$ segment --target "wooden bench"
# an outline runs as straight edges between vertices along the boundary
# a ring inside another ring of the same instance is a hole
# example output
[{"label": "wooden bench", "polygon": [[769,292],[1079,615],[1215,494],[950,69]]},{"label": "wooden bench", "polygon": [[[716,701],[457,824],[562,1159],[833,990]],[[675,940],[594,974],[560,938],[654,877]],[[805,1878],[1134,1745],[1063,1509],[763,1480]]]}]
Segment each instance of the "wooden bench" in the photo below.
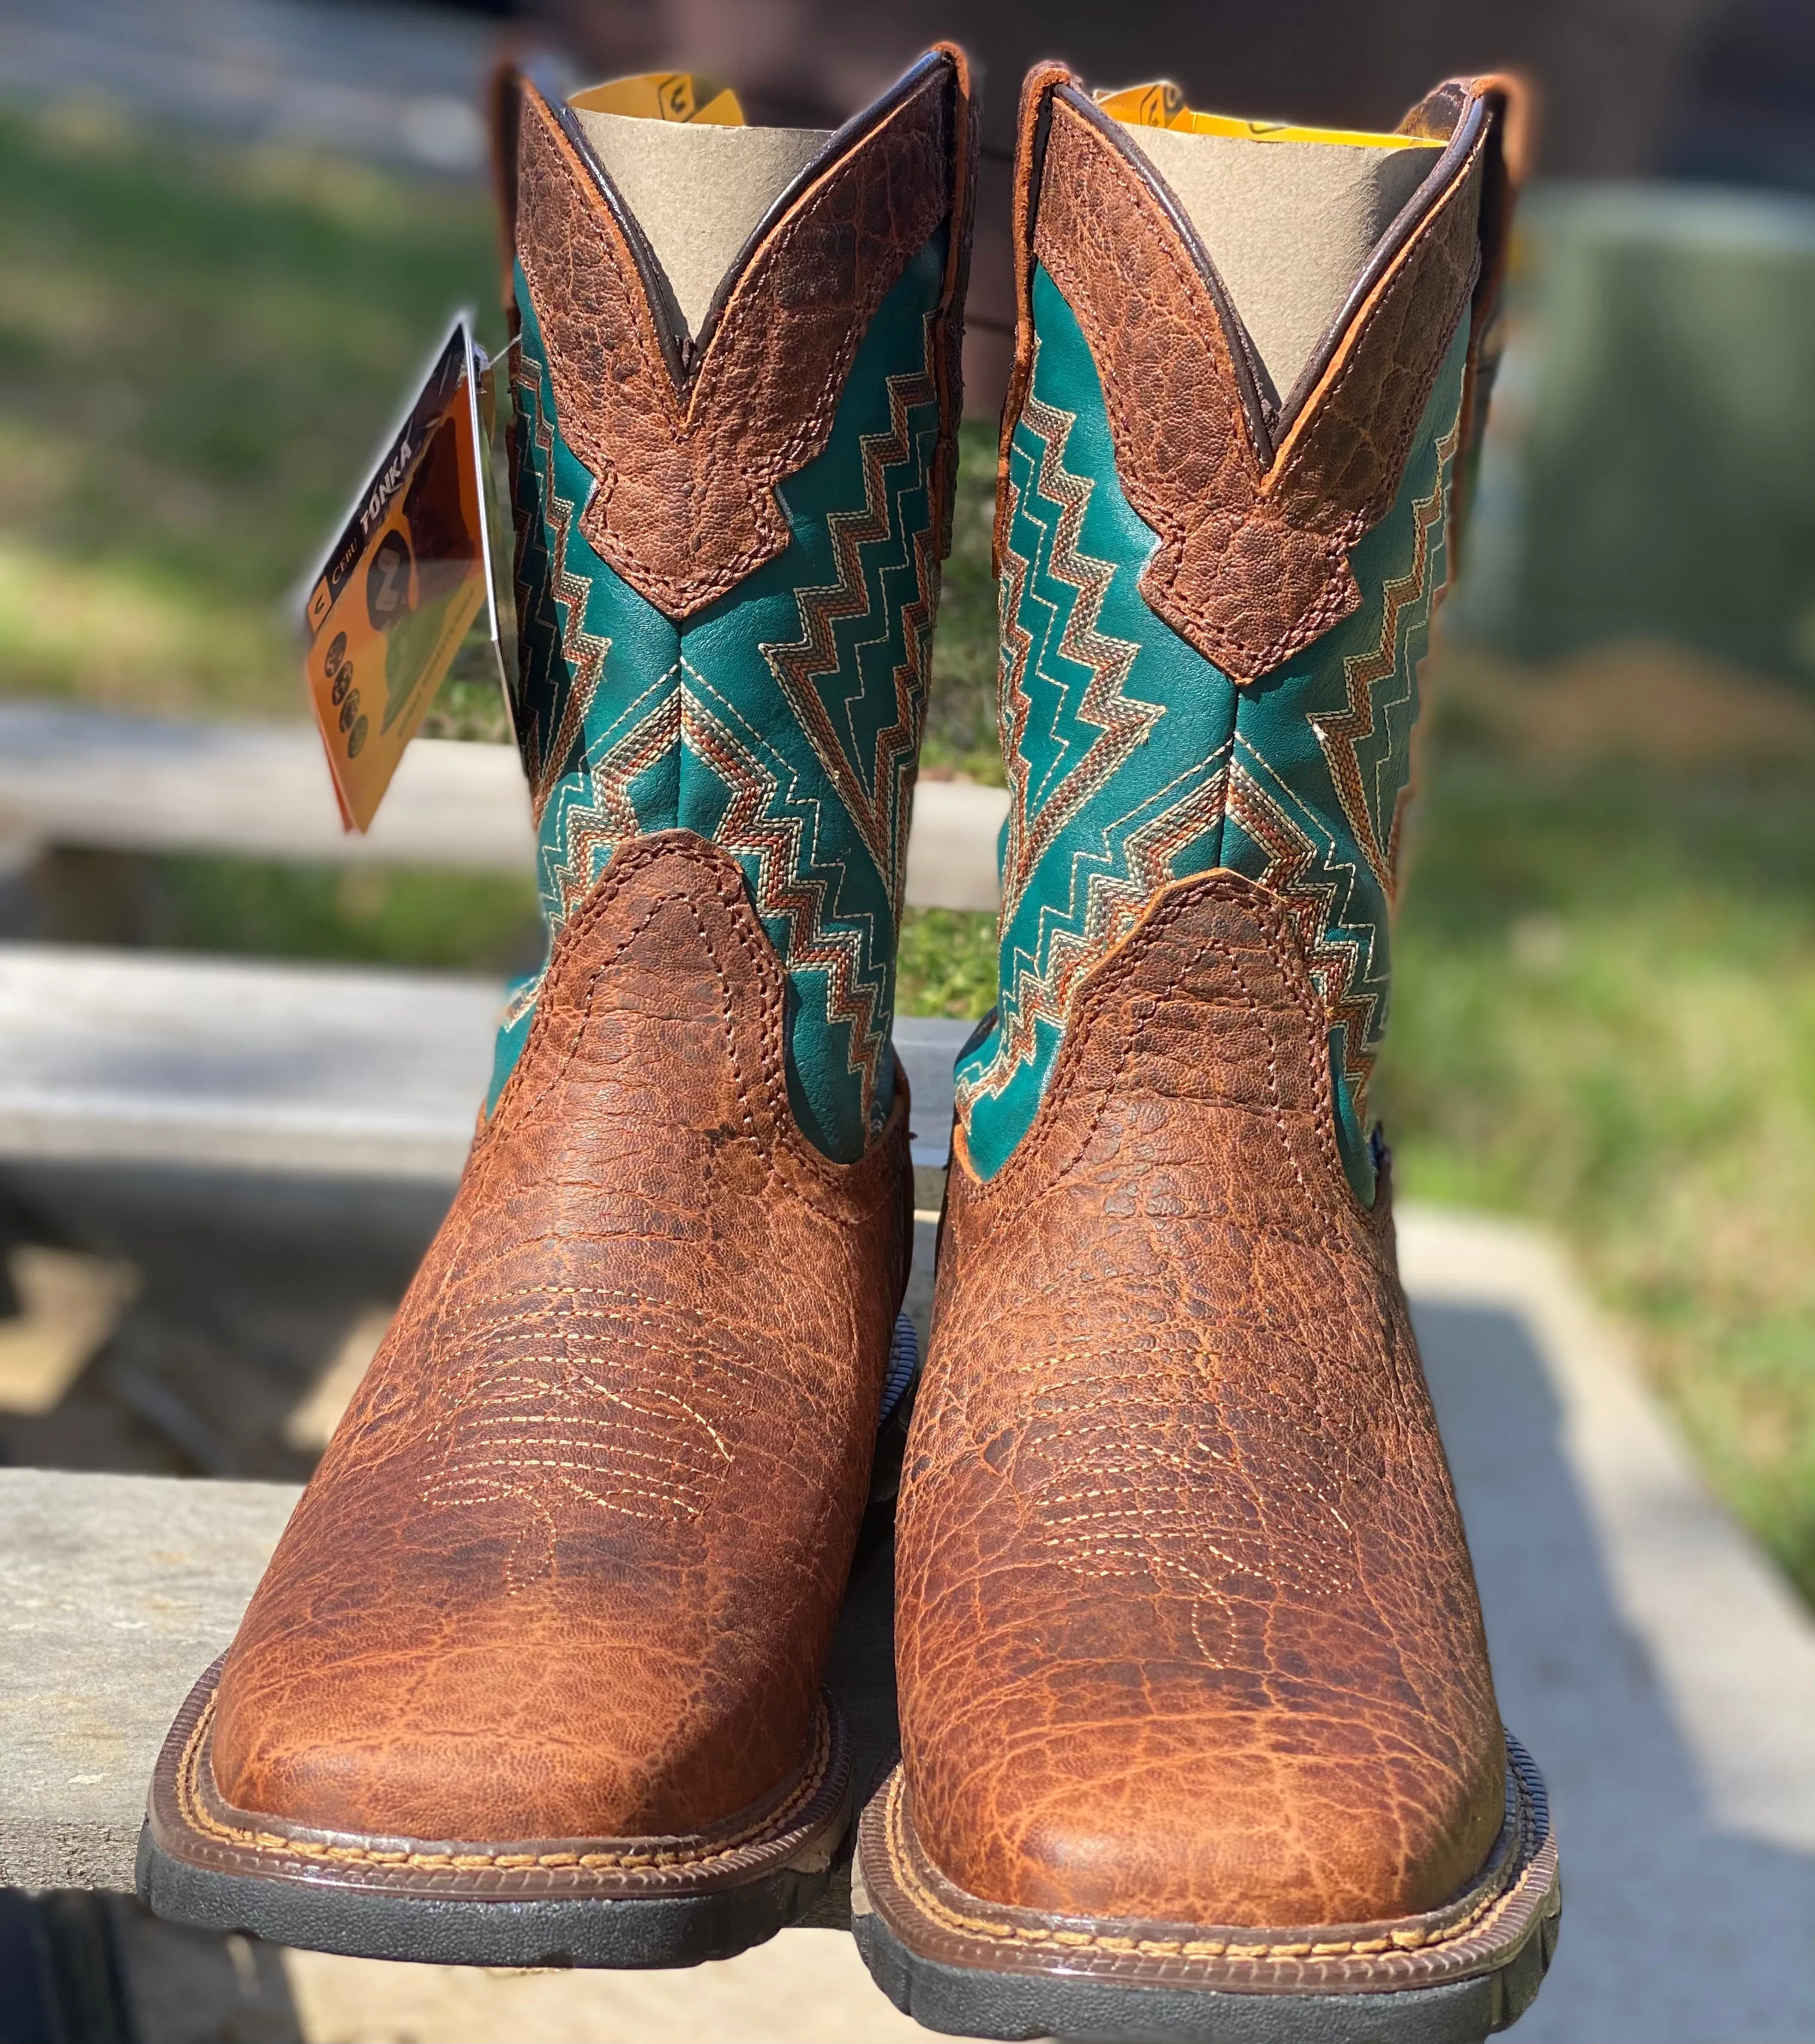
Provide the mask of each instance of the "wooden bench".
[{"label": "wooden bench", "polygon": [[[0,945],[0,1158],[86,1163],[210,1166],[271,1173],[451,1180],[459,1174],[488,1081],[501,988],[493,982],[418,972],[182,957],[86,947]],[[894,1039],[911,1087],[916,1166],[943,1169],[952,1111],[952,1062],[971,1025],[958,1020],[900,1016]]]},{"label": "wooden bench", "polygon": [[[173,957],[125,950],[12,943],[0,950],[0,1157],[108,1164],[205,1166],[264,1171],[450,1179],[459,1173],[486,1080],[501,989],[475,978],[374,969]],[[412,746],[370,836],[342,831],[316,736],[308,727],[176,722],[37,704],[0,704],[0,843],[16,865],[45,848],[213,854],[288,860],[382,862],[529,873],[535,844],[521,767],[511,747],[423,739]],[[911,905],[988,911],[996,905],[996,843],[1007,795],[966,782],[924,782],[918,792],[907,888]],[[950,1064],[965,1025],[903,1018],[896,1039],[915,1092],[917,1164],[942,1166],[951,1101]]]},{"label": "wooden bench", "polygon": [[[423,739],[410,746],[369,836],[343,832],[318,739],[309,726],[186,723],[33,703],[0,703],[0,846],[15,863],[40,847],[98,849],[137,854],[182,851],[282,860],[388,863],[528,873],[533,870],[534,838],[524,775],[514,747]],[[966,782],[923,780],[918,790],[908,856],[906,897],[911,906],[988,911],[997,906],[996,836],[1007,807],[1005,792]]]}]

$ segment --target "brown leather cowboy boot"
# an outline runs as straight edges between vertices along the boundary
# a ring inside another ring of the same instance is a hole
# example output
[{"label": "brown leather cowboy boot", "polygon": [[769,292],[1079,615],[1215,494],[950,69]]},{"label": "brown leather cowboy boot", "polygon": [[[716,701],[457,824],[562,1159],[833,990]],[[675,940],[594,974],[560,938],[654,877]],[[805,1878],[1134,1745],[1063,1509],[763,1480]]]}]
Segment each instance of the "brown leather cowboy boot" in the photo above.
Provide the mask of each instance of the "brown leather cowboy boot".
[{"label": "brown leather cowboy boot", "polygon": [[632,81],[557,103],[519,79],[502,95],[512,230],[520,671],[513,705],[539,824],[550,956],[506,1016],[494,1085],[451,1211],[278,1547],[229,1651],[190,1695],[158,1765],[141,1864],[141,1890],[161,1913],[310,1946],[392,1958],[516,1965],[674,1965],[727,1954],[770,1934],[819,1891],[850,1820],[846,1735],[820,1678],[863,1508],[911,1244],[907,1090],[890,1047],[895,943],[953,468],[973,128],[963,59],[942,48],[836,134],[743,129],[728,93],[697,109]]},{"label": "brown leather cowboy boot", "polygon": [[1494,79],[1441,86],[1391,137],[1268,131],[1191,113],[1160,86],[1095,102],[1059,68],[1029,79],[1017,165],[1019,352],[1004,423],[996,541],[1002,606],[1001,717],[1011,803],[1003,850],[1000,1009],[957,1068],[958,1110],[927,1368],[908,1445],[898,1533],[897,1651],[904,1762],[862,1819],[854,1927],[878,1981],[921,2023],[966,2034],[1314,2040],[1479,2038],[1536,1992],[1556,1928],[1556,1867],[1537,1774],[1500,1726],[1469,1558],[1395,1264],[1387,1154],[1365,1120],[1365,1086],[1385,1017],[1387,930],[1420,655],[1453,542],[1453,478],[1479,432],[1514,178],[1517,91]]}]

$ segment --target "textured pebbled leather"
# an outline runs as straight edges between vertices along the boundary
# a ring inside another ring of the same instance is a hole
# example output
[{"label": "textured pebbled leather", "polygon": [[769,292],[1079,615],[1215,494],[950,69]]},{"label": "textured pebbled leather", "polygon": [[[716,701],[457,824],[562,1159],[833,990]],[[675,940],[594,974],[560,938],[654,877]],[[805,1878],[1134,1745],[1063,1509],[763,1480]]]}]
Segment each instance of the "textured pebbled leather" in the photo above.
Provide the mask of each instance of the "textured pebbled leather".
[{"label": "textured pebbled leather", "polygon": [[[604,173],[584,156],[539,91],[520,79],[516,117],[517,173],[506,204],[514,212],[517,253],[547,346],[562,432],[597,482],[579,522],[586,540],[627,582],[671,618],[688,617],[716,601],[788,544],[789,525],[774,488],[824,448],[850,367],[869,321],[913,256],[948,217],[968,225],[973,126],[965,68],[957,52],[942,48],[917,67],[908,87],[875,117],[840,133],[819,167],[751,249],[681,381],[671,371],[636,256],[604,188]],[[957,235],[939,333],[942,379],[954,398],[966,237]]]},{"label": "textured pebbled leather", "polygon": [[1083,986],[1039,1117],[987,1185],[955,1156],[943,1228],[930,1354],[907,1453],[898,1539],[897,1654],[904,1768],[919,1838],[938,1872],[972,1896],[1055,1914],[1241,1925],[1341,1923],[1412,1915],[1447,1902],[1485,1862],[1502,1819],[1504,1750],[1470,1562],[1395,1265],[1387,1184],[1370,1212],[1350,1193],[1333,1139],[1326,1017],[1288,923],[1267,889],[1223,870],[1172,885]]},{"label": "textured pebbled leather", "polygon": [[[1146,601],[1191,644],[1238,683],[1262,678],[1349,614],[1362,600],[1348,554],[1393,502],[1414,427],[1456,324],[1466,315],[1484,323],[1492,305],[1476,298],[1483,186],[1509,189],[1502,159],[1505,82],[1464,81],[1421,104],[1427,125],[1452,107],[1459,140],[1419,200],[1421,207],[1328,344],[1320,375],[1292,405],[1275,448],[1239,366],[1245,343],[1213,269],[1134,141],[1089,101],[1062,68],[1046,66],[1029,77],[1017,165],[1017,263],[1025,331],[1032,263],[1043,263],[1080,319],[1102,378],[1123,489],[1161,543],[1141,582]],[[1479,101],[1485,109],[1468,141],[1464,125]],[[1013,388],[1005,428],[1011,432],[1019,409]]]},{"label": "textured pebbled leather", "polygon": [[776,1789],[806,1759],[816,1722],[819,1678],[864,1503],[879,1396],[911,1239],[905,1082],[884,1133],[858,1162],[830,1163],[799,1134],[782,1070],[785,981],[732,859],[687,832],[641,839],[616,856],[559,939],[524,1055],[475,1145],[451,1212],[254,1596],[223,1669],[213,1739],[215,1788],[232,1807],[331,1831],[473,1839],[643,1836],[702,1831]]}]

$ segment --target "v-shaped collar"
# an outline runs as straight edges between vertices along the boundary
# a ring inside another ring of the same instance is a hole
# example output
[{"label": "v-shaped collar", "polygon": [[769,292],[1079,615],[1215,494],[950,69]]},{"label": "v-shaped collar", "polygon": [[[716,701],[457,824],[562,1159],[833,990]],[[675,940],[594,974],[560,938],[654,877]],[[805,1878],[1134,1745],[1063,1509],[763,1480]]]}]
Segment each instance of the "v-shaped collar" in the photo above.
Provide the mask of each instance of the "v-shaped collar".
[{"label": "v-shaped collar", "polygon": [[1099,130],[1149,189],[1200,275],[1223,328],[1245,421],[1257,460],[1263,471],[1270,469],[1314,391],[1317,390],[1371,296],[1418,229],[1464,171],[1487,117],[1480,96],[1467,98],[1447,144],[1423,180],[1373,247],[1341,307],[1330,321],[1287,393],[1276,405],[1269,401],[1256,345],[1199,231],[1156,165],[1123,122],[1107,113],[1074,83],[1060,86],[1055,95]]},{"label": "v-shaped collar", "polygon": [[828,171],[858,148],[932,75],[949,68],[949,60],[931,50],[878,98],[840,126],[775,198],[745,240],[716,288],[697,333],[690,335],[665,271],[643,227],[593,148],[575,113],[564,99],[551,99],[531,81],[528,88],[537,92],[585,167],[634,257],[670,374],[678,396],[687,400],[725,313],[761,247],[804,196]]}]

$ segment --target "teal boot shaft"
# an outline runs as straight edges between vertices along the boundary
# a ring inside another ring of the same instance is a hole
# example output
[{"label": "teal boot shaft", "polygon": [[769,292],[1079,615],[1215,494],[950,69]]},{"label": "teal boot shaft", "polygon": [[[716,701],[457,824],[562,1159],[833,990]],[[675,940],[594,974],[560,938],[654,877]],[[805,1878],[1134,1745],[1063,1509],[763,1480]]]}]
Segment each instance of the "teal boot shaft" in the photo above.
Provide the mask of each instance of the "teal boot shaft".
[{"label": "teal boot shaft", "polygon": [[[1447,148],[1435,144],[1396,262],[1330,344],[1330,362],[1289,417],[1238,371],[1255,360],[1212,259],[1131,132],[1074,93],[1080,106],[1056,144],[1030,126],[1022,154],[1036,229],[1023,243],[1023,371],[1005,419],[996,545],[1000,610],[1000,718],[1011,805],[1003,838],[1000,1008],[991,1033],[959,1066],[959,1116],[971,1164],[985,1178],[1000,1169],[1033,1124],[1080,987],[1169,883],[1220,867],[1269,887],[1290,915],[1327,1012],[1336,1132],[1351,1184],[1370,1203],[1376,1181],[1367,1089],[1387,1020],[1391,913],[1418,706],[1418,670],[1450,570],[1458,455],[1470,431],[1485,314],[1453,263],[1414,270],[1420,232],[1477,243],[1490,125],[1477,94]],[[1332,411],[1358,411],[1345,428],[1387,445],[1394,458],[1357,509],[1319,476],[1293,489],[1292,463]],[[1147,361],[1141,329],[1115,317],[1118,298],[1142,302],[1143,323],[1213,322],[1201,378],[1176,375],[1176,353]],[[1368,385],[1369,304],[1395,294],[1421,352]],[[1191,463],[1207,434],[1197,407],[1226,438],[1219,463]],[[1326,585],[1293,608],[1309,560]]]},{"label": "teal boot shaft", "polygon": [[[514,286],[512,460],[520,669],[512,709],[538,821],[540,893],[551,943],[616,850],[638,837],[678,828],[712,840],[736,859],[789,978],[789,1092],[804,1132],[835,1159],[858,1157],[888,1116],[896,937],[952,480],[971,138],[962,66],[938,52],[825,146],[773,206],[724,282],[700,336],[677,331],[650,255],[576,125],[524,87]],[[532,1024],[539,976],[516,989],[499,1035],[492,1098],[501,1089]],[[616,343],[647,386],[617,410],[592,401]],[[615,298],[573,275],[583,256],[612,267]],[[596,256],[570,223],[575,209],[598,236]],[[626,302],[646,332],[614,332]]]}]

